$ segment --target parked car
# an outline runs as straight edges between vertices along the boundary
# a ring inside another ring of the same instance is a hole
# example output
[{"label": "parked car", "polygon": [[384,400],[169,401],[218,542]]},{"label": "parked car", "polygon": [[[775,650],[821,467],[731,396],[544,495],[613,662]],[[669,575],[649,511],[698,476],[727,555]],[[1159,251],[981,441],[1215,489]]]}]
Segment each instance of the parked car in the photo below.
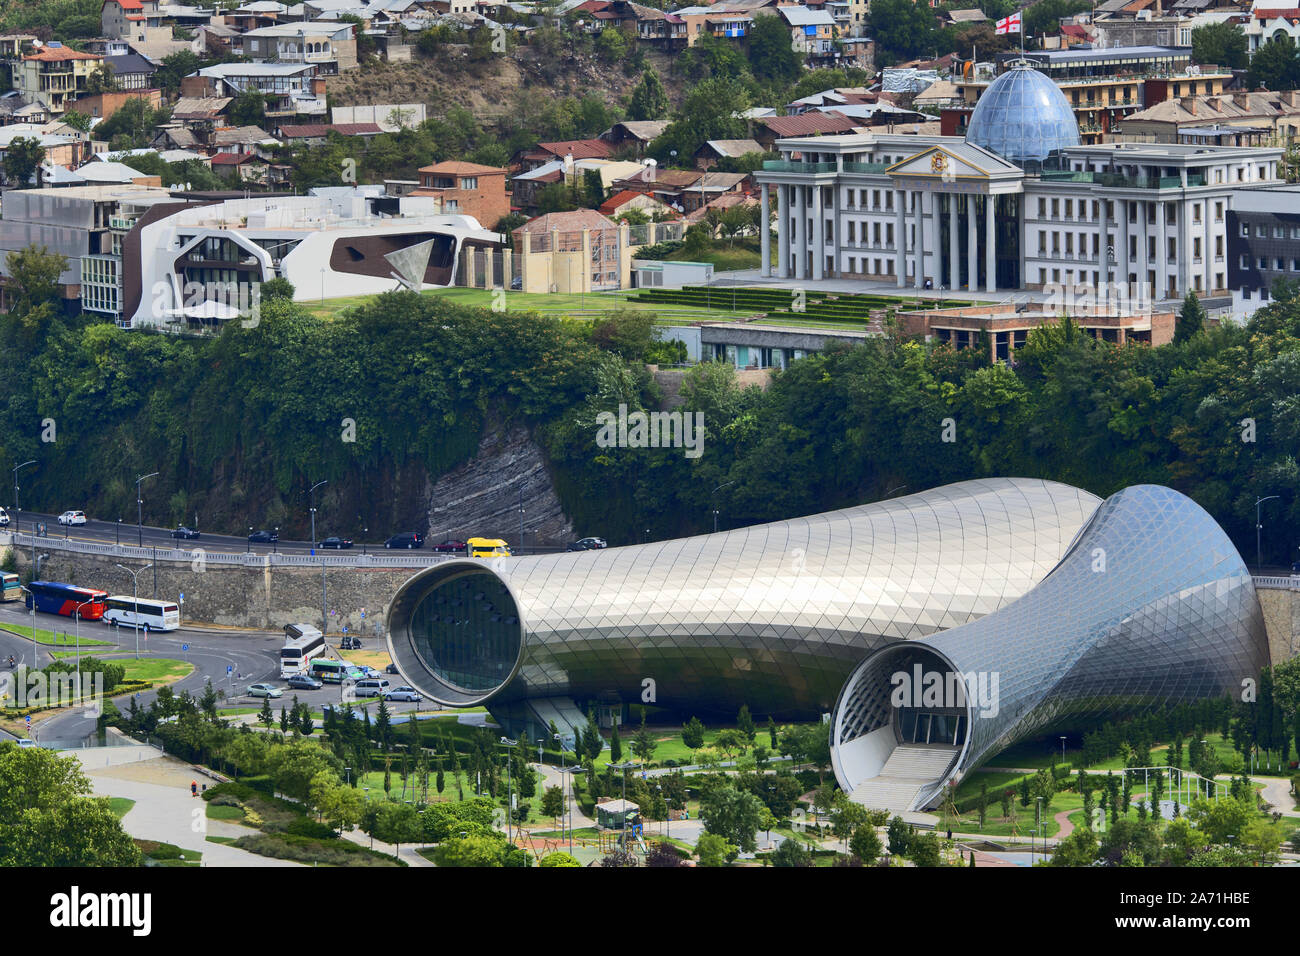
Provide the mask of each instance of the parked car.
[{"label": "parked car", "polygon": [[566,549],[569,551],[580,551],[606,549],[607,543],[604,539],[597,537],[585,537],[569,544]]},{"label": "parked car", "polygon": [[1291,568],[1291,572],[1293,575],[1300,574],[1300,561],[1292,562]]},{"label": "parked car", "polygon": [[171,537],[178,539],[184,539],[188,540],[201,538],[200,532],[189,528],[185,526],[178,526],[175,530],[171,532]]},{"label": "parked car", "polygon": [[423,547],[425,540],[423,535],[417,532],[403,532],[391,536],[384,543],[385,548],[399,548],[414,549]]},{"label": "parked car", "polygon": [[385,669],[386,673],[395,675],[400,673],[398,668],[394,663],[390,663]]},{"label": "parked car", "polygon": [[389,686],[389,682],[382,678],[367,678],[357,681],[354,687],[355,694],[358,698],[365,697],[380,697],[387,693]]},{"label": "parked car", "polygon": [[271,543],[278,542],[278,532],[263,529],[252,532],[248,536],[249,543]]},{"label": "parked car", "polygon": [[450,553],[465,552],[469,549],[467,542],[459,540],[449,539],[433,546],[431,550],[441,553]]},{"label": "parked car", "polygon": [[278,698],[283,695],[283,691],[279,688],[267,683],[257,683],[250,685],[247,689],[247,695],[251,697],[257,697]]},{"label": "parked car", "polygon": [[320,680],[305,674],[298,674],[290,677],[286,682],[286,686],[291,689],[300,690],[318,690],[322,688],[323,684]]},{"label": "parked car", "polygon": [[339,642],[339,648],[343,650],[358,650],[362,649],[362,643],[360,638],[348,635],[344,635]]},{"label": "parked car", "polygon": [[6,510],[2,507],[0,507],[0,527],[7,527],[10,523],[10,518]]},{"label": "parked car", "polygon": [[84,511],[66,511],[58,516],[58,523],[64,525],[84,525],[88,522]]},{"label": "parked car", "polygon": [[423,697],[412,687],[406,685],[402,685],[384,694],[384,699],[389,701],[410,702],[419,702]]},{"label": "parked car", "polygon": [[322,549],[349,549],[353,547],[353,541],[335,536],[331,536],[320,541],[319,546]]}]

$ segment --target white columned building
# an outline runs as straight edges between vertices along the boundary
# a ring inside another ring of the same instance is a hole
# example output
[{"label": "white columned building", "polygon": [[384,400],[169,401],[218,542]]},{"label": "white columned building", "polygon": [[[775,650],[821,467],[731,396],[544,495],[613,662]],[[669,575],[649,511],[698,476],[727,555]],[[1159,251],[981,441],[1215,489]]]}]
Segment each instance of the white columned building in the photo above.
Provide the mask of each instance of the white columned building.
[{"label": "white columned building", "polygon": [[[1181,298],[1189,289],[1203,296],[1228,295],[1227,218],[1234,194],[1244,186],[1280,185],[1281,148],[1117,143],[1081,146],[1073,114],[1057,87],[1042,74],[1023,65],[1001,75],[980,99],[965,138],[869,132],[777,140],[775,147],[783,156],[754,174],[761,187],[777,189],[779,211],[789,190],[795,197],[792,229],[782,211],[776,277],[788,279],[858,279],[867,284],[986,292],[1063,287],[1100,289],[1113,281],[1144,297]],[[770,226],[764,216],[763,243],[769,240]]]}]

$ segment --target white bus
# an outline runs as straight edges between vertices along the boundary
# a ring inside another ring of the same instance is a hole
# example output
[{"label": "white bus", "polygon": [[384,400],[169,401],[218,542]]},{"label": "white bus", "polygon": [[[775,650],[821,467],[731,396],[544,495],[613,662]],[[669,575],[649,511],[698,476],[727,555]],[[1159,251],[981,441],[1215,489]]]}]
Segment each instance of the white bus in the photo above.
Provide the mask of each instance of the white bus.
[{"label": "white bus", "polygon": [[179,629],[181,623],[178,604],[172,602],[134,598],[128,595],[117,595],[107,597],[102,619],[106,624],[127,627],[138,627],[151,631],[170,631]]},{"label": "white bus", "polygon": [[312,658],[322,656],[326,651],[326,643],[322,633],[310,625],[296,624],[285,626],[286,641],[280,653],[280,672],[282,679],[308,672]]}]

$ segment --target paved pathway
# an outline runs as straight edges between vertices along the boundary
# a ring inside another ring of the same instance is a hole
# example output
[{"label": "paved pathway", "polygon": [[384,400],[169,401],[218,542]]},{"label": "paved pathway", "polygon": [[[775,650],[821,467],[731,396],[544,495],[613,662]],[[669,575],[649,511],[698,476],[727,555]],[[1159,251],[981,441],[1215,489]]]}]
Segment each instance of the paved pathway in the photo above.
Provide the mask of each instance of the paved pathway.
[{"label": "paved pathway", "polygon": [[302,865],[296,862],[265,857],[231,846],[208,842],[206,836],[242,836],[258,832],[240,825],[206,818],[206,802],[190,795],[190,780],[207,780],[188,764],[163,755],[153,747],[137,745],[60,752],[61,756],[78,759],[92,784],[95,794],[128,798],[136,802],[122,819],[123,827],[132,837],[170,843],[185,849],[201,852],[204,866],[273,867]]},{"label": "paved pathway", "polygon": [[423,867],[432,867],[433,863],[416,852],[428,844],[403,844],[398,848],[391,844],[372,838],[360,830],[350,830],[342,833],[342,837],[352,842],[390,856],[394,856],[394,850],[398,849],[398,858],[410,866]]},{"label": "paved pathway", "polygon": [[1060,827],[1054,839],[1058,843],[1069,837],[1075,828],[1073,822],[1069,820],[1069,814],[1075,811],[1069,810],[1063,810],[1054,814],[1053,818]]}]

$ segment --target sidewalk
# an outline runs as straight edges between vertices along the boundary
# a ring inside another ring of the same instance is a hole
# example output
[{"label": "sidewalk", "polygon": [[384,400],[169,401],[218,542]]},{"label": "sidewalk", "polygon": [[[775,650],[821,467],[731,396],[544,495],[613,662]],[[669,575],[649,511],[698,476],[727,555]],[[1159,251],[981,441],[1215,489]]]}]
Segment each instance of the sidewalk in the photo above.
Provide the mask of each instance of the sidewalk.
[{"label": "sidewalk", "polygon": [[189,782],[201,777],[189,764],[163,755],[152,746],[134,746],[98,748],[60,754],[80,761],[96,795],[122,797],[134,800],[135,804],[122,819],[123,829],[135,838],[169,843],[201,853],[203,866],[266,867],[301,866],[296,862],[265,857],[234,847],[206,841],[208,835],[238,837],[258,832],[247,827],[206,818],[206,802],[189,794]]}]

